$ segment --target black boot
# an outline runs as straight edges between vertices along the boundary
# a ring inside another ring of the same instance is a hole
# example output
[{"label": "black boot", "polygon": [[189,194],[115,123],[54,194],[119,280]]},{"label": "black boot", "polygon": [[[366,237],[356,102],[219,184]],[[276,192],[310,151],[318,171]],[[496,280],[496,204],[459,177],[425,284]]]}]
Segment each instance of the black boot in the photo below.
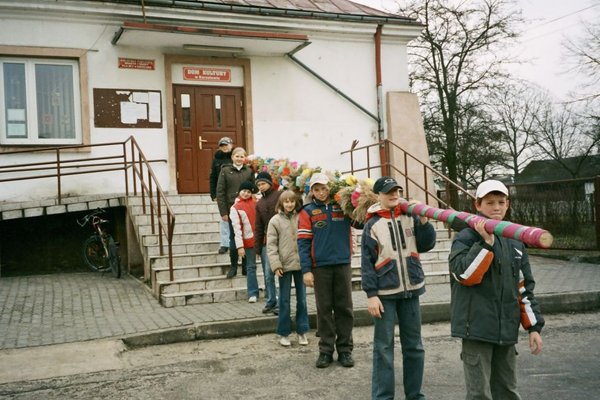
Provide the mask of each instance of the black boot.
[{"label": "black boot", "polygon": [[237,267],[230,267],[230,269],[227,274],[227,278],[230,279],[237,275]]}]

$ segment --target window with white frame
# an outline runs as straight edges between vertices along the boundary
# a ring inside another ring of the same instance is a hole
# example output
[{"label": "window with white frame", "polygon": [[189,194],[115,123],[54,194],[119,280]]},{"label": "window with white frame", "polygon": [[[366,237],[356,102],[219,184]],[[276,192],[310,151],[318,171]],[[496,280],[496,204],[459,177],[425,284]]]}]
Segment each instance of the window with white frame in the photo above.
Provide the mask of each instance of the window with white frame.
[{"label": "window with white frame", "polygon": [[78,61],[74,60],[6,58],[0,58],[0,118],[0,143],[7,145],[45,145],[78,144],[82,141]]}]

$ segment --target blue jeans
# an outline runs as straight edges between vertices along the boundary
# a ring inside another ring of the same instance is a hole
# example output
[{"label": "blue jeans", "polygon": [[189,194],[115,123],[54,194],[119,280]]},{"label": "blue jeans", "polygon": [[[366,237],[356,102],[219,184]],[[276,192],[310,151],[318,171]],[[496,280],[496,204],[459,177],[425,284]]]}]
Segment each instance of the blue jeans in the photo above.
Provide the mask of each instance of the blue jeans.
[{"label": "blue jeans", "polygon": [[259,292],[259,288],[257,280],[256,267],[256,256],[254,248],[245,248],[245,256],[247,276],[246,275],[247,285],[248,298],[254,296],[258,297]]},{"label": "blue jeans", "polygon": [[284,273],[279,279],[279,311],[277,327],[277,334],[281,336],[288,336],[291,332],[291,306],[290,302],[292,277],[294,281],[296,292],[296,332],[299,334],[304,334],[310,329],[309,324],[306,297],[306,290],[303,281],[303,275],[301,271],[292,271]]},{"label": "blue jeans", "polygon": [[271,307],[275,307],[277,304],[277,296],[275,282],[275,277],[274,273],[271,269],[270,263],[268,259],[267,251],[266,246],[263,246],[261,252],[261,263],[263,268],[265,288],[266,306]]},{"label": "blue jeans", "polygon": [[395,320],[397,316],[400,330],[400,339],[403,361],[403,383],[406,400],[425,399],[421,391],[424,369],[424,351],[421,338],[421,318],[419,300],[418,296],[407,299],[379,297],[385,309],[381,319],[374,317],[374,337],[372,383],[372,399],[393,399],[395,394],[394,357],[394,342]]},{"label": "blue jeans", "polygon": [[220,247],[229,247],[230,243],[229,223],[226,221],[221,220],[219,224],[220,228]]}]

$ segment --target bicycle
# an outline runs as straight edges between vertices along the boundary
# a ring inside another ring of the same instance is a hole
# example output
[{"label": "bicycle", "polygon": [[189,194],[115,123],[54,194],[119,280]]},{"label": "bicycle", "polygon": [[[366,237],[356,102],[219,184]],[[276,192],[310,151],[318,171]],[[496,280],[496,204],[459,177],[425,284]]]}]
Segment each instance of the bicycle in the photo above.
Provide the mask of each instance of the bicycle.
[{"label": "bicycle", "polygon": [[115,278],[120,278],[121,274],[121,262],[119,252],[118,244],[102,226],[110,221],[103,219],[98,215],[105,213],[105,210],[99,208],[76,221],[82,228],[90,222],[94,232],[84,243],[83,248],[83,258],[86,264],[95,271],[102,272],[106,272],[110,270]]}]

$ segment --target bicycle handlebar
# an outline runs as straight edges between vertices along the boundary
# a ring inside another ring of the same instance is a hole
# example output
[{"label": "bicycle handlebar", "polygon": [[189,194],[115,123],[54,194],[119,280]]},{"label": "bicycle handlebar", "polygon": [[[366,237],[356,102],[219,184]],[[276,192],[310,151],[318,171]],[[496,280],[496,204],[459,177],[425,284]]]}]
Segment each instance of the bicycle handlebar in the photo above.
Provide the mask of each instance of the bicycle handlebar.
[{"label": "bicycle handlebar", "polygon": [[101,208],[97,208],[97,209],[81,218],[82,219],[77,219],[76,222],[82,227],[88,224],[89,220],[98,215],[106,212],[105,210]]}]

